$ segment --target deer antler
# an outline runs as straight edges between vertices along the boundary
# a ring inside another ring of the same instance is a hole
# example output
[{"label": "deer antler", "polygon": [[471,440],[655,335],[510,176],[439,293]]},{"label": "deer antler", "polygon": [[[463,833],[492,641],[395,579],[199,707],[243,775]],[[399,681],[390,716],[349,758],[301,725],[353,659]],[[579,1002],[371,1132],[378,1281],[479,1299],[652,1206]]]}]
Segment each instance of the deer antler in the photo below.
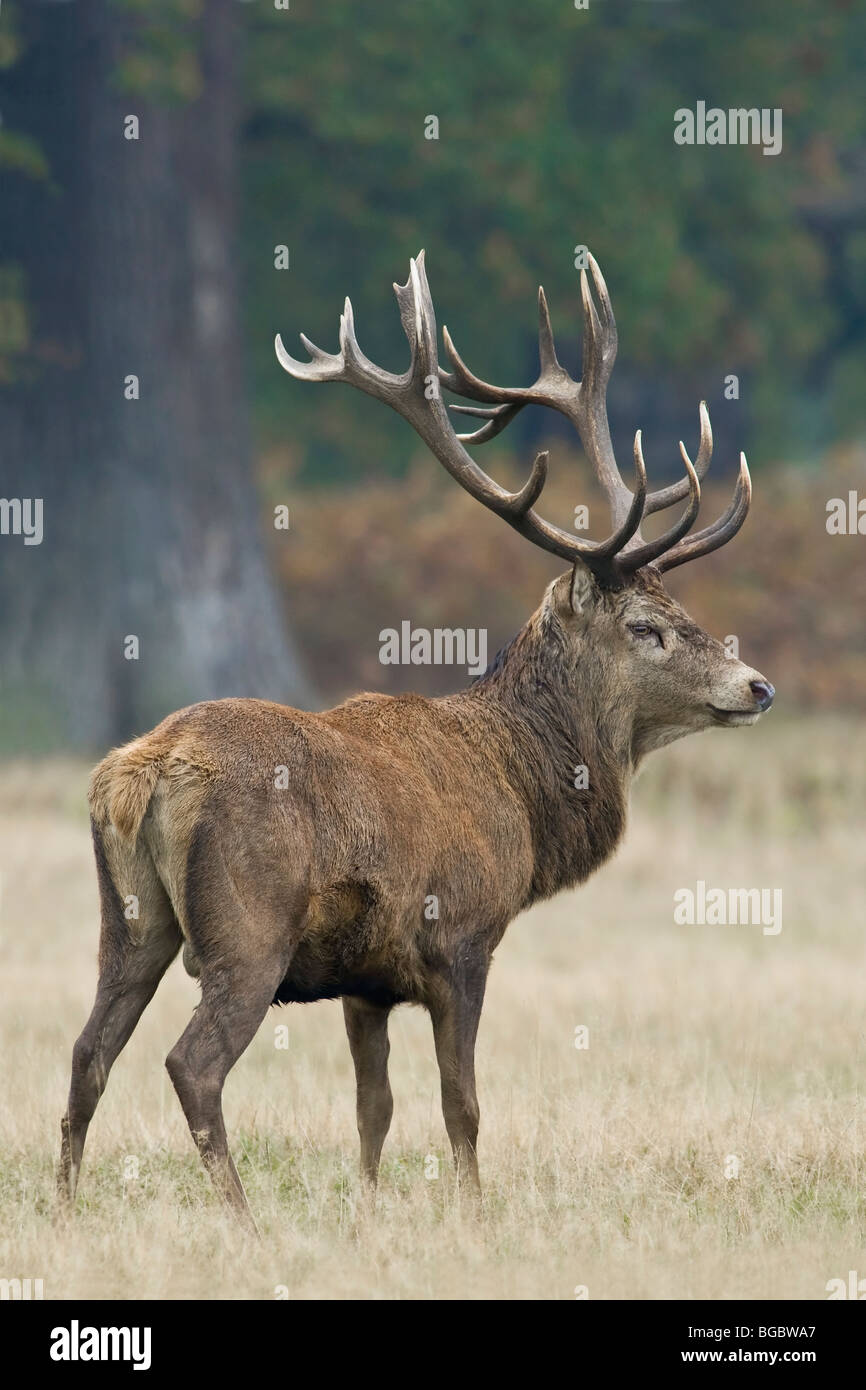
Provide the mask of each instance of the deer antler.
[{"label": "deer antler", "polygon": [[603,542],[581,541],[538,515],[533,509],[547,479],[548,453],[538,453],[528,480],[518,492],[508,492],[480,469],[456,434],[439,391],[440,371],[437,358],[435,318],[421,251],[417,260],[411,260],[408,284],[394,287],[404,329],[412,351],[409,369],[401,375],[386,372],[368,360],[356,341],[351,304],[347,298],[340,324],[340,353],[327,354],[300,335],[313,361],[302,363],[288,355],[278,334],[275,345],[277,357],[286,371],[302,380],[343,381],[388,404],[409,421],[442,464],[469,493],[542,548],[573,562],[579,559],[595,564],[612,559],[636,530],[642,513],[646,482],[642,460],[636,459],[637,487],[624,516],[609,538]]},{"label": "deer antler", "polygon": [[[576,383],[558,362],[544,290],[539,290],[539,377],[530,388],[500,388],[472,375],[461,359],[445,327],[442,333],[453,372],[440,368],[436,348],[436,323],[422,252],[411,263],[407,285],[394,287],[411,355],[408,371],[400,375],[387,372],[367,359],[356,342],[351,302],[347,299],[340,323],[340,353],[328,354],[300,335],[311,359],[307,364],[291,358],[277,334],[276,354],[285,371],[302,380],[343,381],[388,404],[406,418],[446,469],[470,494],[543,549],[572,562],[582,561],[607,585],[621,583],[638,567],[665,558],[656,567],[667,569],[723,544],[741,525],[749,506],[749,479],[744,457],[734,501],[723,519],[687,540],[683,539],[696,518],[700,501],[700,481],[711,462],[712,438],[705,404],[701,405],[701,438],[695,466],[680,443],[686,477],[648,496],[640,430],[634,440],[635,489],[630,491],[616,465],[607,418],[606,389],[617,351],[617,330],[606,285],[593,257],[588,261],[599,303],[596,308],[585,272],[580,273],[584,323],[583,378]],[[575,427],[609,503],[614,529],[604,542],[581,540],[542,518],[534,509],[547,479],[548,453],[538,453],[526,483],[516,492],[508,492],[486,474],[467,451],[466,444],[482,444],[503,430],[523,407],[529,403],[550,406],[566,416]],[[663,536],[645,543],[638,530],[642,517],[688,497],[684,513]],[[450,408],[486,420],[472,435],[457,435],[441,397],[440,384],[451,392],[482,405]]]}]

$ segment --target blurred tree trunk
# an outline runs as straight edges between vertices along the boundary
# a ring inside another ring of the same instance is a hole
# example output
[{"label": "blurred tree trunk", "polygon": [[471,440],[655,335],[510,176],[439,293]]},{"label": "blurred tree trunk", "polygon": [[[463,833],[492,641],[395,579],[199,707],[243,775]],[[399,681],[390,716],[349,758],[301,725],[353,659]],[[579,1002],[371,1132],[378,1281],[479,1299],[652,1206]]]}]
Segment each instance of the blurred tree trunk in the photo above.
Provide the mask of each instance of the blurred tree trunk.
[{"label": "blurred tree trunk", "polygon": [[[10,257],[25,267],[32,314],[31,353],[22,378],[0,389],[0,449],[3,496],[44,498],[43,544],[24,546],[22,537],[0,537],[3,712],[33,741],[99,746],[128,737],[183,703],[227,695],[259,695],[303,704],[310,694],[269,577],[252,471],[240,343],[236,233],[238,5],[209,0],[191,33],[201,79],[198,96],[174,103],[124,93],[116,75],[129,40],[130,12],[110,0],[90,0],[87,5],[42,8],[32,48],[13,73],[10,97],[21,125],[37,137],[50,164],[50,182],[19,188],[5,217],[25,232]],[[125,399],[125,378],[139,377],[140,399]],[[139,139],[124,138],[128,115],[139,117]],[[125,638],[139,639],[139,660],[125,659]]]}]

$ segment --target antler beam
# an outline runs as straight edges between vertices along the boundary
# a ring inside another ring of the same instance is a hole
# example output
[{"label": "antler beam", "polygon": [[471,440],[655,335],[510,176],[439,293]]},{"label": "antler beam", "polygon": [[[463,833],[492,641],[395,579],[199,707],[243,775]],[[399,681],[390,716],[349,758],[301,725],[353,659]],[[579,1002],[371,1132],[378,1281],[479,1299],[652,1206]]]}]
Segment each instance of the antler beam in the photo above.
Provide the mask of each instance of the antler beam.
[{"label": "antler beam", "polygon": [[[617,352],[617,329],[607,288],[594,257],[588,260],[597,306],[585,271],[580,272],[584,322],[583,377],[576,383],[558,361],[544,289],[539,289],[539,376],[530,388],[495,387],[475,376],[460,358],[446,327],[442,334],[452,370],[443,370],[438,363],[435,318],[422,252],[411,263],[406,285],[393,285],[411,354],[409,368],[402,374],[389,373],[369,360],[357,344],[351,304],[347,298],[340,322],[339,353],[328,354],[300,335],[311,361],[302,362],[292,358],[277,335],[276,354],[285,371],[302,380],[346,382],[389,405],[411,424],[445,468],[470,494],[538,546],[569,561],[586,563],[607,585],[622,582],[639,567],[652,563],[662,571],[723,545],[743,524],[750,500],[749,476],[744,456],[733,502],[719,522],[686,539],[699,510],[702,480],[711,462],[712,436],[706,405],[700,404],[700,448],[694,465],[680,442],[686,475],[676,483],[648,494],[640,430],[634,440],[635,489],[627,487],[615,460],[607,416],[606,390]],[[574,425],[610,506],[613,530],[604,542],[581,540],[542,518],[534,509],[547,480],[548,454],[539,452],[524,486],[511,493],[484,473],[465,446],[484,443],[499,434],[527,404],[546,405],[562,413]],[[677,522],[655,541],[645,542],[638,531],[643,517],[686,499],[688,504]],[[475,405],[453,405],[451,409],[485,421],[473,434],[457,435],[441,396],[441,386]]]}]

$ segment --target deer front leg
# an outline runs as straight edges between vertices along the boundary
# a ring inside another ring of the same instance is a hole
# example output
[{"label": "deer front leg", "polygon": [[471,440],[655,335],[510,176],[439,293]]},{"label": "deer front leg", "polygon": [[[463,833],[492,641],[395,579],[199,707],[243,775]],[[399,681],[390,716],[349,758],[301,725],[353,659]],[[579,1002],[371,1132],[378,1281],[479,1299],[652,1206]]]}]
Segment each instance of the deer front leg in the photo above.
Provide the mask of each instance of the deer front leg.
[{"label": "deer front leg", "polygon": [[488,962],[477,960],[468,967],[464,964],[447,978],[440,977],[428,1006],[431,1013],[437,1059],[440,1071],[443,1114],[454,1157],[458,1180],[480,1197],[480,1185],[476,1152],[479,1117],[475,1078],[474,1057],[475,1044],[485,988]]},{"label": "deer front leg", "polygon": [[389,1053],[388,1026],[390,1008],[376,1005],[362,998],[346,996],[343,1000],[344,1019],[355,1069],[357,1089],[357,1121],[361,1147],[361,1177],[372,1189],[376,1185],[381,1152],[392,1119],[393,1101],[387,1070]]}]

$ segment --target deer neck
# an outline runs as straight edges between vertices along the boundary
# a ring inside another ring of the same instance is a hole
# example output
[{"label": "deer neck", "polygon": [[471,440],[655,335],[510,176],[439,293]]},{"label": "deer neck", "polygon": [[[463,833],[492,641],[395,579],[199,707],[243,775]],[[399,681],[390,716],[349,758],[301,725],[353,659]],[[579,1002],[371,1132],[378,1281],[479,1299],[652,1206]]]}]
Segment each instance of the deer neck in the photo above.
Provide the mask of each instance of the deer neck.
[{"label": "deer neck", "polygon": [[466,693],[469,698],[483,702],[500,731],[507,776],[526,805],[533,841],[535,868],[528,904],[582,882],[614,852],[624,832],[630,783],[633,773],[631,721],[624,714],[614,692],[606,689],[605,673],[586,652],[575,668],[566,648],[540,633],[536,619],[529,622]]}]

